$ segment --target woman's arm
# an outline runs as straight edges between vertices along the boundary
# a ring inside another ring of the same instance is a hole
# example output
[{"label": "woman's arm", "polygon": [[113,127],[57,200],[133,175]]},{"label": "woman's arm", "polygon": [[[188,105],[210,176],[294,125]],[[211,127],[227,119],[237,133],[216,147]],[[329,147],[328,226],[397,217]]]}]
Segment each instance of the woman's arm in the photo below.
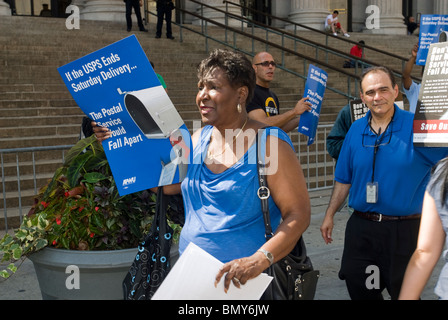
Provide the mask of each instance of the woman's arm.
[{"label": "woman's arm", "polygon": [[[299,160],[289,144],[275,137],[269,136],[266,142],[267,153],[265,162],[268,164],[267,173],[267,184],[270,190],[272,198],[280,210],[282,215],[282,222],[277,229],[273,238],[261,247],[274,255],[276,262],[285,256],[292,250],[302,234],[309,227],[311,212],[311,207],[305,179]],[[278,140],[278,148],[275,142],[272,146],[270,142],[273,138]]]},{"label": "woman's arm", "polygon": [[417,247],[407,267],[400,293],[399,300],[418,300],[439,258],[444,246],[445,235],[440,218],[437,211],[436,204],[433,198],[426,191],[424,199]]},{"label": "woman's arm", "polygon": [[[287,143],[275,137],[268,136],[266,143],[266,148],[267,154],[266,161],[270,164],[267,173],[267,183],[274,201],[280,210],[282,215],[282,222],[277,229],[274,236],[260,248],[269,251],[274,257],[274,262],[278,261],[290,252],[309,225],[310,221],[311,209],[309,197],[302,169],[296,155]],[[219,282],[223,275],[227,273],[224,280],[224,285],[225,291],[227,291],[231,281],[239,288],[240,284],[244,284],[250,279],[254,278],[269,267],[270,263],[262,252],[257,252],[248,257],[231,261],[223,266],[218,273],[215,280],[215,285]],[[279,144],[273,143],[273,150],[270,143],[271,139],[276,139]],[[260,201],[258,197],[254,194],[253,201]]]},{"label": "woman's arm", "polygon": [[[111,137],[112,135],[111,131],[106,127],[99,126],[98,127],[96,122],[92,121],[91,124],[92,128],[97,140],[101,143],[102,142],[107,139]],[[175,183],[177,184],[167,185],[163,186],[164,194],[169,195],[173,195],[181,193],[181,190],[180,183]],[[202,129],[199,129],[193,134],[192,139],[192,146],[193,150],[196,145],[200,135],[200,133]],[[155,187],[150,189],[152,191],[156,193],[157,193],[158,187]]]}]

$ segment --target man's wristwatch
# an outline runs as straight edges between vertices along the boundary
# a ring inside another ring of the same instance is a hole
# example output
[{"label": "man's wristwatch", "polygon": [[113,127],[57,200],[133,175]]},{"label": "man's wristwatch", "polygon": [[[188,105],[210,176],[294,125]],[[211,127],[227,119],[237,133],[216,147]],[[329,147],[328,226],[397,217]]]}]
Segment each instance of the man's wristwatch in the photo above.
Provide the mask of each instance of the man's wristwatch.
[{"label": "man's wristwatch", "polygon": [[260,249],[257,251],[263,253],[268,261],[269,261],[270,265],[272,265],[274,261],[274,257],[272,253],[268,251],[263,249]]}]

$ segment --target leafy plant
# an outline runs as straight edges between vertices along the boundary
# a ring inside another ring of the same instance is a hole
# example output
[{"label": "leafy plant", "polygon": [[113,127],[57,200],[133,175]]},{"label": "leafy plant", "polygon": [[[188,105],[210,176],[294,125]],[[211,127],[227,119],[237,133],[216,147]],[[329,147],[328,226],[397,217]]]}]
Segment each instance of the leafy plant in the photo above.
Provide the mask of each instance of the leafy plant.
[{"label": "leafy plant", "polygon": [[[132,194],[120,196],[117,189],[103,148],[93,136],[80,140],[67,154],[63,166],[57,169],[51,181],[40,190],[30,211],[13,235],[6,234],[0,241],[0,251],[3,255],[1,262],[10,261],[14,262],[48,246],[72,250],[113,250],[137,247],[146,232],[150,229],[154,215],[156,194],[147,190]],[[177,243],[181,228],[183,209],[180,198],[171,198],[168,210],[168,222],[174,230],[173,242]],[[0,270],[0,276],[6,278],[17,270],[16,264],[11,263],[4,270]]]}]

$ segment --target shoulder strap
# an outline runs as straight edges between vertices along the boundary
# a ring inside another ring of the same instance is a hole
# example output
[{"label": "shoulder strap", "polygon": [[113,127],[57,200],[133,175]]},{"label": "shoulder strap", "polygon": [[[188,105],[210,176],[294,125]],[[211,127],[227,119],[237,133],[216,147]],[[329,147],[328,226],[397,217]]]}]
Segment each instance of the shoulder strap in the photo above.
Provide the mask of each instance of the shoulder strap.
[{"label": "shoulder strap", "polygon": [[264,157],[260,153],[260,149],[259,145],[262,140],[262,134],[260,135],[259,133],[264,131],[266,127],[261,129],[257,132],[256,141],[256,149],[258,178],[260,187],[257,192],[257,194],[261,201],[261,205],[265,226],[265,233],[266,241],[273,237],[272,227],[270,221],[269,209],[269,205],[268,200],[270,196],[270,191],[267,185],[266,177],[265,172],[265,165],[262,160]]}]

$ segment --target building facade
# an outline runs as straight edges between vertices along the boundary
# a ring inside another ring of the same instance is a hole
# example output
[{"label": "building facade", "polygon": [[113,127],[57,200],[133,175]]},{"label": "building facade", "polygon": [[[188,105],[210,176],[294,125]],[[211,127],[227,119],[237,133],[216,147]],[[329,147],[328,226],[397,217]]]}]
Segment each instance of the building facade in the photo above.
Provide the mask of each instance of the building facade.
[{"label": "building facade", "polygon": [[[448,14],[448,0],[430,0],[426,1],[408,0],[279,0],[228,0],[260,11],[269,13],[274,16],[290,20],[316,29],[323,30],[325,17],[335,9],[340,12],[339,19],[347,30],[354,32],[385,34],[406,34],[405,17],[412,16],[417,17],[421,14]],[[71,4],[80,7],[80,19],[93,20],[125,21],[125,8],[122,0],[72,0]],[[43,3],[50,3],[53,15],[64,16],[65,8],[71,1],[63,0],[0,0],[0,15],[11,15],[11,13],[21,15],[37,15]],[[265,16],[249,11],[241,11],[240,7],[229,5],[228,10],[235,14],[242,15],[247,15],[255,20],[282,28],[292,28],[286,23],[276,19],[266,21]],[[188,0],[174,0],[177,6],[189,11],[195,12],[199,10],[199,5]],[[207,18],[223,22],[223,16],[209,9],[204,8],[203,13]],[[207,5],[226,10],[226,4],[221,0],[199,0]],[[146,1],[146,10],[155,11],[155,1]],[[184,23],[195,23],[193,16],[183,15]],[[149,21],[156,18],[150,15]],[[177,19],[181,19],[178,13]]]}]

